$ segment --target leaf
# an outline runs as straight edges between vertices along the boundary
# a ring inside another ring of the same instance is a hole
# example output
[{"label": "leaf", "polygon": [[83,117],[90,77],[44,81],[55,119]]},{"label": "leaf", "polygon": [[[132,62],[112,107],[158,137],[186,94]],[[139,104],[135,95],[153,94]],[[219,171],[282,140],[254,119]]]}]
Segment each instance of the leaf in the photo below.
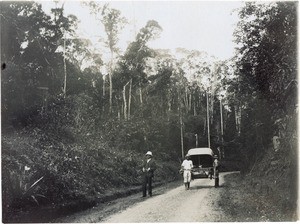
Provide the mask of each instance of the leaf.
[{"label": "leaf", "polygon": [[38,184],[44,177],[43,175],[41,178],[40,178],[31,185],[26,192],[23,193],[23,195],[24,195],[30,191],[28,190],[30,190]]}]

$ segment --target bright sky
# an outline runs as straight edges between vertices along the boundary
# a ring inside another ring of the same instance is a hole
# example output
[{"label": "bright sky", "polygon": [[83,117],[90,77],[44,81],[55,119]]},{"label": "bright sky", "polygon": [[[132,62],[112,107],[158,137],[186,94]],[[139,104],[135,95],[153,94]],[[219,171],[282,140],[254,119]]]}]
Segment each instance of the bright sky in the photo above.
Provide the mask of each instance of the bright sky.
[{"label": "bright sky", "polygon": [[[119,47],[124,51],[130,42],[134,40],[135,34],[146,24],[148,20],[156,20],[163,29],[160,38],[149,43],[149,46],[156,49],[169,49],[173,50],[179,47],[194,50],[204,51],[221,59],[227,59],[233,56],[234,49],[233,36],[232,36],[237,20],[237,13],[232,13],[232,10],[240,7],[244,4],[239,1],[110,1],[110,6],[121,11],[121,13],[129,22],[124,29],[120,38]],[[91,38],[95,45],[100,36],[106,38],[102,25],[96,22],[93,16],[90,15],[88,8],[81,5],[79,1],[65,1],[65,14],[75,14],[81,22],[79,29],[80,36]],[[56,4],[46,1],[48,2],[41,2],[46,12]],[[104,1],[99,3],[105,3]]]}]

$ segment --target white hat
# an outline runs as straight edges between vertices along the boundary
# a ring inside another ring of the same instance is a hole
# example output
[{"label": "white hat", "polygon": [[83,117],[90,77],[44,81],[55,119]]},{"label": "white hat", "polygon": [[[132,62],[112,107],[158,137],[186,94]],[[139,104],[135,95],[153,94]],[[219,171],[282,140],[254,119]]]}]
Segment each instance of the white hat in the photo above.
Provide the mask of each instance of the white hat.
[{"label": "white hat", "polygon": [[149,151],[144,155],[148,155],[152,156],[152,152],[150,151]]}]

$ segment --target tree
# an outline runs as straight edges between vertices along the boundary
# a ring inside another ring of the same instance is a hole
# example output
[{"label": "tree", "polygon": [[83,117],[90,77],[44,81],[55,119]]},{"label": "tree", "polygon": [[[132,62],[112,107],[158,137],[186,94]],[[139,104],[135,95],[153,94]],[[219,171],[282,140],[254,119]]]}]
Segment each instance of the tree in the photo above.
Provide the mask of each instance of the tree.
[{"label": "tree", "polygon": [[[128,96],[128,100],[131,96],[132,92],[135,92],[138,88],[138,97],[140,102],[141,108],[143,104],[143,97],[142,92],[143,85],[148,84],[147,75],[145,72],[146,68],[146,61],[148,58],[155,57],[155,52],[148,47],[147,43],[151,40],[158,37],[159,34],[162,29],[156,21],[151,20],[147,22],[146,26],[140,29],[139,33],[138,33],[134,42],[130,43],[120,61],[118,71],[116,75],[116,82],[120,83],[116,86],[124,87],[131,80],[129,87],[131,90]],[[125,101],[127,101],[126,97],[123,97],[123,105],[127,104]],[[129,107],[130,109],[130,104],[128,104]]]},{"label": "tree", "polygon": [[[61,14],[53,18],[44,13],[40,4],[32,2],[17,3],[11,2],[6,2],[1,5],[1,30],[3,28],[1,46],[1,54],[3,61],[13,69],[3,70],[2,97],[4,105],[2,112],[10,115],[14,114],[22,117],[27,116],[26,110],[29,114],[31,109],[40,107],[44,104],[45,96],[44,91],[51,96],[60,94],[63,81],[62,56],[61,52],[57,51],[62,45],[62,39],[64,30],[72,34],[76,26],[77,21],[75,17],[71,16],[65,17]],[[22,88],[22,92],[16,97],[14,90],[20,87]],[[20,73],[21,78],[17,78],[14,74],[14,72]],[[10,100],[14,98],[14,103]]]},{"label": "tree", "polygon": [[94,2],[90,2],[89,5],[91,9],[93,14],[98,15],[96,14],[100,14],[100,18],[99,19],[103,25],[104,27],[107,38],[105,41],[105,44],[108,48],[110,52],[110,62],[108,63],[109,71],[109,81],[110,85],[109,90],[109,113],[113,113],[112,112],[113,84],[112,77],[114,71],[115,63],[116,65],[115,58],[118,51],[117,45],[119,38],[118,36],[126,23],[127,22],[125,17],[121,16],[121,11],[114,9],[109,6],[109,4],[104,4],[104,6],[101,6],[101,5]]}]

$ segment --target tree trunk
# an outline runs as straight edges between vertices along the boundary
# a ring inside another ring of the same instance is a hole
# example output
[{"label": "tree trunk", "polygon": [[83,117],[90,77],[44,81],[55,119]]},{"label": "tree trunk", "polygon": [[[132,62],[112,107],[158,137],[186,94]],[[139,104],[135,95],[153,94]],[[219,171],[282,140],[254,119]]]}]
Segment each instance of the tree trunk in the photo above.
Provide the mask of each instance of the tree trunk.
[{"label": "tree trunk", "polygon": [[[123,107],[124,119],[127,120],[128,118],[127,112],[131,109],[127,109],[127,105],[126,92],[126,87],[131,81],[127,82],[123,87],[123,99],[124,109]],[[130,95],[129,96],[130,98]]]},{"label": "tree trunk", "polygon": [[222,158],[225,158],[224,145],[224,131],[223,118],[222,99],[220,99],[220,119],[221,135],[221,141],[222,145],[221,152]]},{"label": "tree trunk", "polygon": [[102,93],[104,98],[105,94],[105,85],[106,77],[107,76],[103,75],[103,88],[102,86],[103,90]]},{"label": "tree trunk", "polygon": [[210,119],[211,117],[210,121],[212,125],[213,124],[214,112],[214,93],[212,93],[210,99],[210,108],[211,106],[210,113]]},{"label": "tree trunk", "polygon": [[171,110],[172,102],[170,90],[169,88],[167,95],[167,107],[166,111],[167,119],[168,123],[170,120],[170,112]]},{"label": "tree trunk", "polygon": [[204,120],[203,131],[203,136],[205,136],[206,130],[207,119]]},{"label": "tree trunk", "polygon": [[181,146],[182,159],[184,159],[184,144],[183,139],[184,141],[183,136],[183,125],[182,114],[182,110],[181,95],[180,90],[179,88],[178,97],[178,110],[179,114],[180,130]]},{"label": "tree trunk", "polygon": [[189,111],[192,111],[192,92],[190,92],[189,97]]},{"label": "tree trunk", "polygon": [[222,105],[222,101],[220,98],[220,119],[221,133],[222,138],[223,136],[223,129],[224,131],[223,126],[223,112]]},{"label": "tree trunk", "polygon": [[66,52],[65,54],[66,48],[66,42],[65,37],[63,43],[64,48],[63,51],[64,49],[63,56],[64,72],[64,81],[63,94],[65,98],[66,96],[66,92],[67,78],[66,63]]},{"label": "tree trunk", "polygon": [[241,112],[242,114],[241,106],[237,106],[237,131],[239,137],[241,133]]},{"label": "tree trunk", "polygon": [[242,114],[242,106],[240,106],[239,109],[239,132],[238,133],[240,137],[241,132],[241,128]]},{"label": "tree trunk", "polygon": [[113,86],[112,80],[113,64],[114,63],[113,56],[113,50],[111,49],[110,48],[111,52],[111,60],[110,65],[109,80],[110,84],[109,89],[110,96],[109,97],[109,112],[111,115],[112,111],[112,84]]},{"label": "tree trunk", "polygon": [[139,91],[140,95],[139,93],[140,97],[140,101],[142,107],[143,105],[143,101],[142,92],[142,88],[140,83]]},{"label": "tree trunk", "polygon": [[169,89],[168,96],[168,112],[170,112],[172,107],[172,99],[171,94]]},{"label": "tree trunk", "polygon": [[111,115],[112,111],[112,73],[111,75],[112,70],[109,75],[109,80],[110,84],[109,91],[110,94],[109,99],[109,110]]},{"label": "tree trunk", "polygon": [[130,112],[131,108],[131,99],[132,85],[132,78],[130,81],[129,92],[129,94],[128,99],[129,97],[128,102],[128,121],[130,118],[130,114],[131,116]]},{"label": "tree trunk", "polygon": [[184,149],[183,134],[183,125],[182,114],[182,110],[180,109],[181,110],[180,115],[180,126],[181,140],[181,146],[182,156],[182,160],[184,157]]},{"label": "tree trunk", "polygon": [[187,112],[189,107],[188,104],[188,96],[187,89],[185,86],[184,91],[185,91],[184,94],[184,98],[183,96],[184,102],[184,107]]},{"label": "tree trunk", "polygon": [[126,86],[127,84],[123,86],[123,104],[124,106],[123,111],[124,115],[124,119],[127,120],[127,107],[126,92]]},{"label": "tree trunk", "polygon": [[236,105],[234,106],[235,114],[236,130],[238,134],[238,136],[240,136],[241,130],[241,107],[238,105]]},{"label": "tree trunk", "polygon": [[194,117],[195,116],[197,116],[196,107],[196,101],[194,96],[193,110]]},{"label": "tree trunk", "polygon": [[[236,121],[237,129],[238,136],[240,136],[241,132],[241,111],[242,113],[241,109],[242,109],[240,104],[237,104],[239,105],[235,106]],[[240,86],[239,77],[238,79],[238,83],[239,83],[238,87],[238,91],[240,91]],[[235,94],[234,93],[234,98],[236,98]]]},{"label": "tree trunk", "polygon": [[208,142],[208,148],[210,148],[210,125],[209,110],[209,101],[208,92],[206,92],[207,100],[207,128]]}]

